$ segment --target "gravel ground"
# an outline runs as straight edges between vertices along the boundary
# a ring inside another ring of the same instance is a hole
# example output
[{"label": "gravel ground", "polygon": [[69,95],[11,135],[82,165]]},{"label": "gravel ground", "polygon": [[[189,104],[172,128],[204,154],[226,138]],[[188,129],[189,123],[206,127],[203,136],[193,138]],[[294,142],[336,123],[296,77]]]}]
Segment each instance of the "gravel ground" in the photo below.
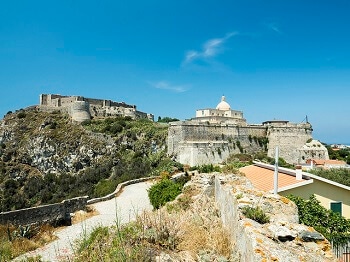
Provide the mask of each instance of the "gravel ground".
[{"label": "gravel ground", "polygon": [[97,203],[92,205],[99,213],[99,214],[84,221],[62,229],[56,232],[58,239],[41,248],[35,249],[37,250],[25,254],[12,261],[25,261],[27,257],[41,256],[43,261],[71,261],[74,254],[74,245],[76,241],[85,235],[88,235],[92,230],[98,226],[109,226],[114,225],[117,223],[126,223],[134,219],[136,215],[144,210],[151,210],[152,208],[147,195],[147,189],[151,186],[152,182],[142,182],[125,187],[122,193],[117,197],[108,201]]}]

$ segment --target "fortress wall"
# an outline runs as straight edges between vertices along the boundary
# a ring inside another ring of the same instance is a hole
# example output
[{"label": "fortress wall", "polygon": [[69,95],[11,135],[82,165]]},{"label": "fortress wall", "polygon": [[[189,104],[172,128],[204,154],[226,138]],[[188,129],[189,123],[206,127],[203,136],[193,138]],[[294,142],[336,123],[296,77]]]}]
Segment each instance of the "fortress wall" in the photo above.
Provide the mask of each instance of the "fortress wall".
[{"label": "fortress wall", "polygon": [[72,118],[73,121],[80,122],[81,122],[92,119],[91,118],[91,117],[89,109],[89,104],[85,101],[77,101],[73,103],[72,102],[70,109],[70,114]]},{"label": "fortress wall", "polygon": [[[84,101],[90,105],[89,109],[87,113],[91,116],[103,117],[114,116],[129,116],[134,119],[139,118],[143,118],[147,119],[154,120],[152,114],[148,114],[137,110],[135,105],[129,105],[123,102],[115,102],[111,100],[106,100],[89,98],[85,98],[81,96],[65,96],[50,94],[40,94],[40,109],[46,111],[51,111],[59,109],[72,114],[71,107],[76,105],[72,105],[77,102],[84,102]],[[78,109],[73,109],[73,113],[79,111],[85,115],[81,116],[86,119],[87,117],[86,112],[83,112],[82,108],[76,108]],[[82,117],[76,116],[77,119]]]},{"label": "fortress wall", "polygon": [[168,155],[176,157],[176,160],[183,164],[188,164],[192,166],[207,164],[216,164],[224,162],[230,154],[245,153],[252,153],[264,150],[258,142],[257,138],[262,138],[266,137],[266,128],[261,126],[243,127],[232,125],[217,125],[202,123],[193,123],[175,122],[170,124],[168,135]]},{"label": "fortress wall", "polygon": [[277,145],[279,148],[279,153],[280,157],[284,158],[288,163],[301,163],[302,161],[300,151],[302,147],[308,140],[312,138],[312,130],[310,125],[289,125],[287,126],[272,126],[268,128],[268,137],[269,141],[268,152],[268,156],[273,157],[275,156],[275,149]]}]

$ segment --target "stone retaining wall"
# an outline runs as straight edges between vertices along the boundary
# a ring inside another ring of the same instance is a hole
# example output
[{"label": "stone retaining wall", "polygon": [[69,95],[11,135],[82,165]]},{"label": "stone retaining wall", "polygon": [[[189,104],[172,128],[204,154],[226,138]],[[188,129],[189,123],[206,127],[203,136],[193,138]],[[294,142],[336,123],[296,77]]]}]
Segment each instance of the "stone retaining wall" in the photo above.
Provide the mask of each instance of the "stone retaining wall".
[{"label": "stone retaining wall", "polygon": [[158,178],[159,177],[146,177],[127,181],[119,184],[114,192],[103,197],[88,200],[88,196],[74,198],[65,200],[60,203],[45,205],[29,208],[12,211],[4,212],[0,213],[0,224],[4,225],[8,224],[19,225],[42,224],[63,225],[70,225],[71,221],[71,217],[70,214],[80,210],[86,209],[86,205],[92,204],[103,201],[109,200],[117,196],[122,190],[125,186]]},{"label": "stone retaining wall", "polygon": [[0,224],[26,225],[35,224],[43,224],[62,225],[60,224],[69,225],[70,223],[70,214],[78,210],[85,209],[87,202],[88,197],[84,196],[71,199],[65,200],[60,203],[45,205],[29,208],[12,211],[4,212],[0,213]]},{"label": "stone retaining wall", "polygon": [[87,203],[88,205],[104,201],[109,200],[117,196],[121,192],[124,187],[129,185],[147,181],[159,178],[158,176],[154,176],[152,177],[145,177],[137,179],[131,180],[118,184],[118,185],[114,192],[107,195],[103,197],[97,198],[92,199],[87,201]]},{"label": "stone retaining wall", "polygon": [[[240,261],[244,262],[267,261],[287,261],[291,262],[308,261],[337,261],[332,251],[329,243],[321,234],[306,226],[298,223],[298,214],[295,204],[282,196],[270,194],[266,192],[256,190],[245,177],[241,177],[233,175],[217,175],[215,179],[215,199],[224,225],[229,232],[235,248],[234,252],[238,253]],[[247,205],[249,206],[262,208],[266,214],[270,217],[270,222],[266,224],[261,224],[251,219],[247,218],[243,215],[242,208]]]}]

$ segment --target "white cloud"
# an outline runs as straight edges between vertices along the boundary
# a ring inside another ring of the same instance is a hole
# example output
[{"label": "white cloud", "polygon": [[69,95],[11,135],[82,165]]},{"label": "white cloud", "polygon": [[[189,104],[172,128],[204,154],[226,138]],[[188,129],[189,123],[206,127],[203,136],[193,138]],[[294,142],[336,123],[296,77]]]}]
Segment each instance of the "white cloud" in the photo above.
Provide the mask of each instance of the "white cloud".
[{"label": "white cloud", "polygon": [[282,34],[282,32],[278,24],[274,23],[268,23],[267,26],[269,29],[279,34]]},{"label": "white cloud", "polygon": [[204,43],[202,50],[200,51],[191,50],[186,53],[184,63],[189,63],[197,59],[205,59],[216,56],[216,55],[222,51],[221,47],[227,40],[233,36],[239,34],[236,32],[227,33],[224,37],[211,39]]},{"label": "white cloud", "polygon": [[188,85],[173,85],[168,82],[164,81],[158,81],[160,82],[150,83],[154,88],[166,90],[168,90],[179,93],[187,91],[189,87]]}]

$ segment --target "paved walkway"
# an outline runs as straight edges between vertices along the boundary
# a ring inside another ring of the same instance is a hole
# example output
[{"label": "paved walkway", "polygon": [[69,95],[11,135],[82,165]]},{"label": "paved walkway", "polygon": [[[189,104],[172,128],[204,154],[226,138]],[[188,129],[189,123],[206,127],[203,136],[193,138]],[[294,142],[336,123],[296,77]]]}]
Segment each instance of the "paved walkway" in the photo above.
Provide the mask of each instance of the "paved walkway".
[{"label": "paved walkway", "polygon": [[84,221],[65,228],[56,232],[58,239],[41,248],[35,249],[37,250],[25,254],[15,259],[14,261],[19,261],[26,260],[26,257],[34,257],[40,255],[43,261],[71,261],[74,254],[74,243],[79,239],[85,235],[88,235],[92,230],[98,226],[108,226],[115,225],[118,219],[120,224],[126,223],[134,219],[136,215],[144,210],[151,210],[152,208],[147,195],[147,189],[151,186],[152,182],[142,182],[125,187],[122,193],[117,197],[108,201],[97,203],[92,205],[99,213],[99,214]]}]

